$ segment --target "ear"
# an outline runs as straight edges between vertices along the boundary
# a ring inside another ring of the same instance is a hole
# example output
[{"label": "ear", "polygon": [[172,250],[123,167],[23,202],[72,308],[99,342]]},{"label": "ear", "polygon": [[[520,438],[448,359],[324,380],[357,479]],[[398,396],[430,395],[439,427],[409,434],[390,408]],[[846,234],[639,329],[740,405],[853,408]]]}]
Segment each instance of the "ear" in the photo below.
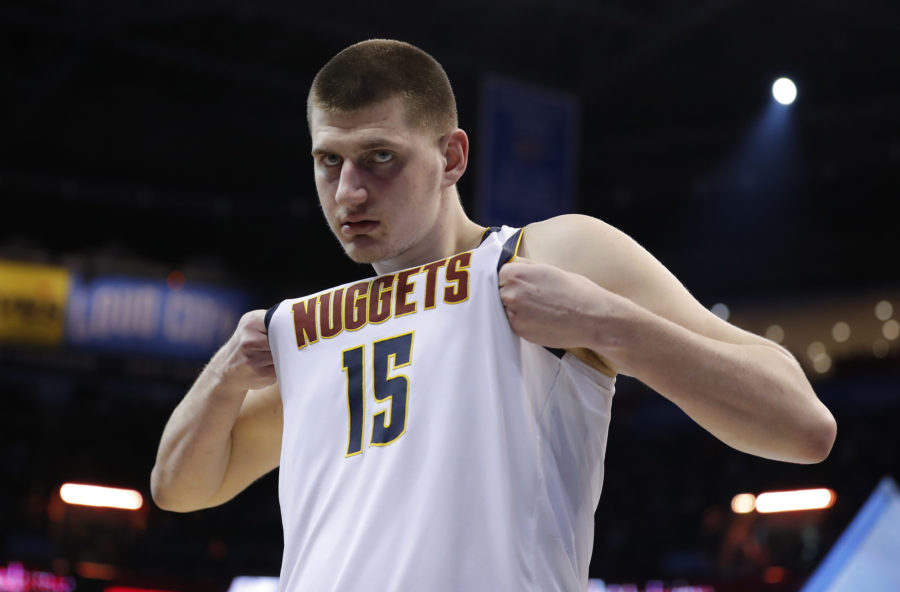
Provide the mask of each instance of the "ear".
[{"label": "ear", "polygon": [[467,168],[469,143],[466,133],[461,129],[458,128],[441,138],[440,143],[444,160],[443,180],[442,187],[449,187],[456,184]]}]

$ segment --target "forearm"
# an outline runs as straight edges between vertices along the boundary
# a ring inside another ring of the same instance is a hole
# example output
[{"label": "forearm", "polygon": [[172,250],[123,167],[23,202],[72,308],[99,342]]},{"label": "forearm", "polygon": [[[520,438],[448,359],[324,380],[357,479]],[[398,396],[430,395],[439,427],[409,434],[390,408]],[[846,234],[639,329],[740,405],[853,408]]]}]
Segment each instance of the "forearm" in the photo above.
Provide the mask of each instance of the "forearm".
[{"label": "forearm", "polygon": [[830,450],[835,430],[833,418],[816,396],[798,363],[788,354],[772,344],[732,344],[701,335],[633,304],[624,306],[614,322],[593,323],[595,348],[621,372],[637,378],[673,402],[698,423],[727,444],[739,450],[772,459],[802,463],[818,462],[825,458]]},{"label": "forearm", "polygon": [[281,407],[274,366],[265,325],[265,310],[254,310],[243,315],[233,335],[213,357],[174,412],[164,430],[151,478],[151,488],[154,499],[161,508],[176,511],[189,511],[223,503],[235,495],[255,479],[276,466],[281,434]]},{"label": "forearm", "polygon": [[156,462],[151,475],[151,487],[153,498],[159,506],[172,511],[189,511],[206,507],[223,482],[231,453],[231,431],[238,417],[247,389],[224,380],[215,363],[215,358],[202,373],[173,413],[164,430],[159,447]]}]

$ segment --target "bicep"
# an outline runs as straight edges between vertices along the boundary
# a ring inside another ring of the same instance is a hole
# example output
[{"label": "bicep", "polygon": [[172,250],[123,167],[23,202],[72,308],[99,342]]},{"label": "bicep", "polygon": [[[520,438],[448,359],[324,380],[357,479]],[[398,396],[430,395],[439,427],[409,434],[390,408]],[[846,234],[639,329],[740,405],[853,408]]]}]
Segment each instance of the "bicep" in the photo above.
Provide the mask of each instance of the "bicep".
[{"label": "bicep", "polygon": [[210,500],[210,506],[218,505],[231,499],[255,481],[275,468],[279,466],[283,425],[283,414],[280,393],[277,383],[262,389],[249,391],[242,405],[240,413],[231,433],[229,462],[220,489]]}]

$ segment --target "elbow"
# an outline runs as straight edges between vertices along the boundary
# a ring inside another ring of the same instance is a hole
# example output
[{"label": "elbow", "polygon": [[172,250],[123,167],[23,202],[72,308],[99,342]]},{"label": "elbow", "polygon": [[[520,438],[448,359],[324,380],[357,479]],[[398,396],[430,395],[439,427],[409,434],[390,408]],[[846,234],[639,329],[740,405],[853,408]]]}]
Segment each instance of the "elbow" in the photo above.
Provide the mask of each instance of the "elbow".
[{"label": "elbow", "polygon": [[160,475],[161,472],[158,466],[154,466],[151,472],[150,481],[150,489],[152,500],[156,506],[164,510],[171,510],[171,501],[166,489],[163,484]]},{"label": "elbow", "polygon": [[162,476],[163,471],[157,465],[151,470],[150,489],[152,499],[155,505],[161,509],[172,512],[189,512],[195,508],[188,508],[179,503],[178,496],[173,493],[171,487],[167,487]]},{"label": "elbow", "polygon": [[158,465],[151,470],[150,488],[151,496],[155,505],[163,510],[178,513],[188,513],[208,508],[223,502],[212,502],[212,496],[206,496],[191,488],[191,483],[184,483],[167,474],[165,470]]},{"label": "elbow", "polygon": [[835,442],[837,433],[837,427],[835,419],[828,411],[823,408],[822,416],[809,431],[806,440],[806,444],[803,458],[800,462],[804,464],[815,464],[824,461],[829,456]]},{"label": "elbow", "polygon": [[820,447],[821,457],[818,462],[824,461],[830,454],[837,436],[837,425],[835,420],[831,413],[827,413],[827,416],[823,422],[824,426],[820,429],[820,433],[821,449]]}]

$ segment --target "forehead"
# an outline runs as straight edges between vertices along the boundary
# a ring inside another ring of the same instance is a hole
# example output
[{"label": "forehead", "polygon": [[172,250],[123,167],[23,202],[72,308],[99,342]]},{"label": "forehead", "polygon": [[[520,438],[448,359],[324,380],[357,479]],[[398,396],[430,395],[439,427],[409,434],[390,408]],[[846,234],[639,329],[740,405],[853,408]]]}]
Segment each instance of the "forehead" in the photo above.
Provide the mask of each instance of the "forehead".
[{"label": "forehead", "polygon": [[398,98],[394,98],[351,112],[328,112],[313,105],[311,110],[310,129],[314,151],[373,143],[379,139],[396,143],[414,142],[422,140],[425,136],[423,132],[408,123],[404,103]]}]

